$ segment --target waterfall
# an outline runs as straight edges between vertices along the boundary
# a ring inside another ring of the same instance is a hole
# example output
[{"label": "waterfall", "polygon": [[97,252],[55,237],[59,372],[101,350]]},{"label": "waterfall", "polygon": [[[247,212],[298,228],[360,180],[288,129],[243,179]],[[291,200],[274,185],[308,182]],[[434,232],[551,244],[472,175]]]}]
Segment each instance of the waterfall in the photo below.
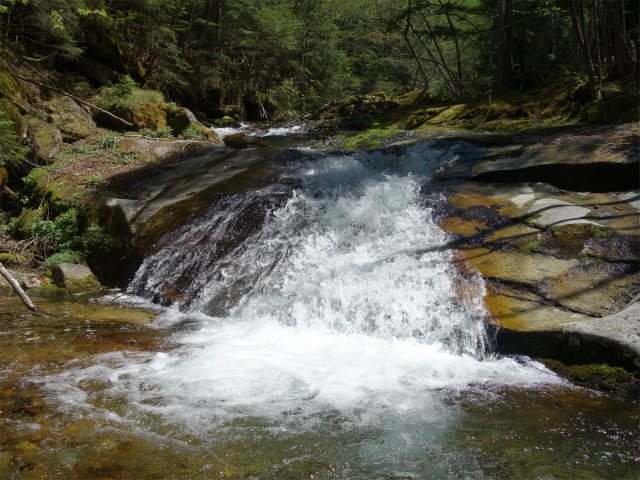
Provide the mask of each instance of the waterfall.
[{"label": "waterfall", "polygon": [[433,222],[431,209],[425,206],[421,193],[436,170],[455,156],[452,152],[436,148],[432,143],[423,142],[409,147],[368,151],[306,154],[304,160],[285,167],[281,184],[221,198],[204,212],[190,218],[183,227],[166,235],[140,268],[131,286],[131,290],[165,305],[172,304],[181,311],[225,318],[229,322],[245,319],[272,321],[290,327],[369,335],[384,338],[414,338],[423,343],[438,344],[452,352],[482,356],[486,348],[481,300],[484,285],[477,279],[463,287],[475,290],[466,303],[460,300],[460,280],[451,264],[451,253],[446,247],[449,237]]}]

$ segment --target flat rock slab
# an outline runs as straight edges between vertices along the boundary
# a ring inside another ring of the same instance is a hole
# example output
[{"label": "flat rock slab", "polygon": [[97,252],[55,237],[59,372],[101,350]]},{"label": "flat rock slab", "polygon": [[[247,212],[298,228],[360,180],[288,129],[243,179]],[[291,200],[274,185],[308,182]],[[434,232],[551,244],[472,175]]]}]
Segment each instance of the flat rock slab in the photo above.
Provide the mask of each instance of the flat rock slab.
[{"label": "flat rock slab", "polygon": [[585,217],[588,215],[594,215],[590,209],[583,207],[561,200],[554,198],[542,198],[538,200],[528,209],[528,213],[532,216],[532,223],[542,228],[547,228],[553,226],[584,223],[589,224],[600,225],[600,224]]},{"label": "flat rock slab", "polygon": [[579,333],[584,335],[597,336],[609,339],[634,351],[640,362],[640,303],[636,301],[623,310],[613,315],[597,319],[593,319],[570,323],[563,324],[560,328],[563,332],[570,333]]}]

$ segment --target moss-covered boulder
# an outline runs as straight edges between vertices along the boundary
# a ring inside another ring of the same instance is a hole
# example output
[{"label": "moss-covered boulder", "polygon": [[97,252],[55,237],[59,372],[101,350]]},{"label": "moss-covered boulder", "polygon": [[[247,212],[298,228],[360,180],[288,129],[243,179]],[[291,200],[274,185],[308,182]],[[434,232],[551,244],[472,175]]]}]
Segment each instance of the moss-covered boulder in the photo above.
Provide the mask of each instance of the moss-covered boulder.
[{"label": "moss-covered boulder", "polygon": [[98,289],[100,285],[98,281],[89,268],[83,265],[68,263],[62,263],[52,268],[52,278],[56,286],[66,289],[72,293],[84,292]]},{"label": "moss-covered boulder", "polygon": [[248,144],[246,136],[244,133],[238,133],[226,136],[223,140],[225,146],[236,149],[244,149],[248,148]]},{"label": "moss-covered boulder", "polygon": [[25,106],[26,102],[26,98],[21,89],[19,82],[8,65],[4,60],[0,59],[0,99],[4,99],[10,102],[23,114],[27,112],[27,108]]},{"label": "moss-covered boulder", "polygon": [[[132,123],[133,123],[135,129],[140,130],[146,129],[161,130],[167,127],[167,104],[163,102],[153,102],[149,103],[145,103],[133,106],[130,111],[124,118]],[[129,116],[130,120],[126,117]]]},{"label": "moss-covered boulder", "polygon": [[71,140],[76,140],[85,138],[95,133],[96,125],[90,113],[86,108],[81,106],[72,99],[68,97],[64,97],[46,103],[44,108],[48,116],[49,121],[58,127],[64,139]]},{"label": "moss-covered boulder", "polygon": [[11,129],[17,136],[22,136],[24,133],[25,126],[23,118],[15,104],[10,101],[6,99],[0,99],[0,111],[4,112],[9,118],[12,122]]},{"label": "moss-covered boulder", "polygon": [[28,258],[24,256],[11,253],[0,253],[0,263],[6,266],[10,266],[10,267],[26,263],[28,263]]},{"label": "moss-covered boulder", "polygon": [[52,125],[36,118],[30,118],[27,122],[27,140],[31,148],[30,156],[32,160],[39,164],[48,164],[52,163],[61,150],[62,144],[62,135],[59,129]]}]

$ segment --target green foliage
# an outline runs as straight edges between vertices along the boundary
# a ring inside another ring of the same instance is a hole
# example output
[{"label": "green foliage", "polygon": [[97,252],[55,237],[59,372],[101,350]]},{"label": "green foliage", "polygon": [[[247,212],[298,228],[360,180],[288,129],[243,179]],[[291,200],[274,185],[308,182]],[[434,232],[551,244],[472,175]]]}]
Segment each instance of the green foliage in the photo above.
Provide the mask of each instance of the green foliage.
[{"label": "green foliage", "polygon": [[30,236],[38,239],[42,242],[46,241],[51,245],[61,251],[86,252],[91,250],[102,244],[105,239],[104,230],[99,226],[92,223],[83,229],[79,222],[77,210],[72,208],[60,215],[54,220],[45,220],[38,218],[31,222],[26,229]]},{"label": "green foliage", "polygon": [[105,181],[103,177],[99,175],[94,175],[87,177],[88,178],[84,181],[84,185],[88,188],[95,188],[102,184]]},{"label": "green foliage", "polygon": [[118,139],[114,135],[108,134],[101,138],[100,145],[103,150],[108,150],[113,149],[117,146],[118,142]]},{"label": "green foliage", "polygon": [[179,138],[198,140],[205,140],[206,136],[199,125],[192,123],[180,134]]},{"label": "green foliage", "polygon": [[79,252],[68,250],[67,250],[54,254],[48,257],[43,263],[44,268],[50,269],[62,263],[79,263],[81,256]]},{"label": "green foliage", "polygon": [[113,86],[113,90],[118,93],[122,95],[130,95],[134,93],[137,87],[133,79],[128,75],[126,75],[120,78],[119,83]]},{"label": "green foliage", "polygon": [[147,137],[154,138],[173,138],[173,132],[172,128],[168,126],[157,130],[146,128],[141,130],[139,133]]},{"label": "green foliage", "polygon": [[15,153],[15,145],[18,138],[12,128],[14,123],[8,114],[1,110],[0,111],[0,166],[10,161],[14,161],[17,159]]}]

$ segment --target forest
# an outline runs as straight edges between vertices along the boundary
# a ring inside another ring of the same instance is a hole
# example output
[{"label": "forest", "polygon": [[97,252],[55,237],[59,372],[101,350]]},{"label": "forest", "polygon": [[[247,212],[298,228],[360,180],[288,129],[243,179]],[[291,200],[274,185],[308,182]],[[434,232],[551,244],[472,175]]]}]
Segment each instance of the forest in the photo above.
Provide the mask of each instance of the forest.
[{"label": "forest", "polygon": [[167,99],[210,116],[222,116],[224,105],[245,104],[248,119],[269,119],[279,110],[305,111],[354,94],[382,91],[390,95],[426,88],[437,98],[470,99],[489,92],[510,89],[527,90],[556,77],[581,76],[587,79],[591,98],[600,99],[603,82],[632,77],[637,85],[640,24],[640,3],[635,0],[162,0],[0,0],[0,36],[2,47],[30,60],[34,68],[54,67],[80,70],[98,85],[118,82],[113,73],[130,76],[140,87],[161,90]]}]

